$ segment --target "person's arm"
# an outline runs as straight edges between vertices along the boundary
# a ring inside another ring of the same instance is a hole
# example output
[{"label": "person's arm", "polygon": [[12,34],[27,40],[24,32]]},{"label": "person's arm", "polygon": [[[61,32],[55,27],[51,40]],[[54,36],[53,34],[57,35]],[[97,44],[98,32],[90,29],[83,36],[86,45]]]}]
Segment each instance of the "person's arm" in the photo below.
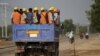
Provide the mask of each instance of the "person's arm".
[{"label": "person's arm", "polygon": [[13,25],[13,12],[11,15],[11,22]]},{"label": "person's arm", "polygon": [[50,19],[53,20],[53,17],[51,13],[49,13]]},{"label": "person's arm", "polygon": [[56,13],[54,13],[54,17],[55,15],[54,20],[56,20],[58,16],[58,14]]}]

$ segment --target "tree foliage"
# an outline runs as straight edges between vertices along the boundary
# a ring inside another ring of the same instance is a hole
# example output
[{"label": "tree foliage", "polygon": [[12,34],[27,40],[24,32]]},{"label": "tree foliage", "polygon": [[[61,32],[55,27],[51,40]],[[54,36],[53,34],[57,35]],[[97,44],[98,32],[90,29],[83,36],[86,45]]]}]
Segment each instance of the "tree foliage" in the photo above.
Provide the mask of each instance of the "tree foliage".
[{"label": "tree foliage", "polygon": [[88,17],[88,19],[91,23],[91,27],[97,31],[100,32],[100,0],[92,0],[94,2],[91,6],[91,9],[87,11],[86,12],[86,13]]},{"label": "tree foliage", "polygon": [[79,26],[79,33],[82,33],[80,32],[85,33],[87,32],[87,26]]},{"label": "tree foliage", "polygon": [[73,20],[71,19],[67,19],[62,22],[62,27],[61,27],[64,32],[65,33],[71,31],[75,29],[75,27],[73,23]]}]

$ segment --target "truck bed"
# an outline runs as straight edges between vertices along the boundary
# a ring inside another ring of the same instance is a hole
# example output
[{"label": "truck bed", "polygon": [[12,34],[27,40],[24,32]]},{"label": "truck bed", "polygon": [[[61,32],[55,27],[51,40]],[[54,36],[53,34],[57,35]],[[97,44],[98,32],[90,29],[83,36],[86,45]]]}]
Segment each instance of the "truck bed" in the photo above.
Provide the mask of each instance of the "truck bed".
[{"label": "truck bed", "polygon": [[49,24],[51,25],[47,24],[22,24],[14,25],[13,23],[12,27],[13,31],[13,41],[16,42],[51,42],[55,41],[55,35],[54,32],[55,34],[54,28],[54,24]]}]

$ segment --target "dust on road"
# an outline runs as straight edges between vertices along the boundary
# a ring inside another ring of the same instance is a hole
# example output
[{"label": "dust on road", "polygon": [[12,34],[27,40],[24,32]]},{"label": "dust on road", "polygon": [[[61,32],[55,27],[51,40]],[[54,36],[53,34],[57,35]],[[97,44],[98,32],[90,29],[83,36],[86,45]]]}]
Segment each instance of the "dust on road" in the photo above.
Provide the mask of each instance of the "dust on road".
[{"label": "dust on road", "polygon": [[[64,37],[60,37],[60,41],[59,52],[60,53],[59,56],[74,56],[74,52],[75,54],[75,56],[100,56],[100,37],[99,37],[96,35],[92,35],[92,37],[91,35],[89,39],[84,39],[86,38],[82,39],[78,38],[80,37],[75,37],[75,45],[74,47],[74,44],[70,44],[69,40],[67,39],[69,38]],[[7,51],[7,48],[4,52],[4,50],[0,50],[0,52],[3,52],[1,53],[0,54],[0,56],[14,56],[15,50],[16,49],[11,48],[9,49]],[[73,48],[75,47],[75,49]],[[73,51],[75,50],[75,52]],[[14,50],[11,50],[12,49]]]},{"label": "dust on road", "polygon": [[[86,38],[82,39],[81,39],[78,37],[75,38],[75,47],[73,42],[73,44],[70,44],[68,39],[65,37],[63,37],[59,38],[63,40],[60,40],[60,49],[59,47],[60,52],[60,56],[96,56],[100,56],[100,37],[99,37],[96,35],[92,35],[92,37],[91,35],[89,39],[84,39]],[[74,49],[74,48],[75,48],[76,49]],[[75,53],[74,51],[75,50]],[[76,55],[74,55],[74,54],[75,54]]]}]

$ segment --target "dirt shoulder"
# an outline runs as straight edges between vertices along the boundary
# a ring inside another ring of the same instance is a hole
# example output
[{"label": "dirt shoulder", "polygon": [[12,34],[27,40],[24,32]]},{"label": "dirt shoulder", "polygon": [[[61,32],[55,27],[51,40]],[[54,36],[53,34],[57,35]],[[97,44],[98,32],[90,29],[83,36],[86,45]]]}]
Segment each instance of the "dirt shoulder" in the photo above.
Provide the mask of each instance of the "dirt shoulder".
[{"label": "dirt shoulder", "polygon": [[14,43],[12,41],[0,40],[0,49],[10,47],[14,46]]},{"label": "dirt shoulder", "polygon": [[[76,42],[75,40],[75,47],[73,42],[73,44],[70,44],[68,39],[66,37],[62,38],[59,39],[61,39],[60,42],[60,47],[59,48],[60,52],[60,56],[74,56],[75,53],[75,56],[100,56],[100,37],[97,35],[91,35],[89,39],[84,39],[86,38],[81,39],[78,37],[75,38]],[[74,53],[74,51],[75,51],[75,52]]]}]

